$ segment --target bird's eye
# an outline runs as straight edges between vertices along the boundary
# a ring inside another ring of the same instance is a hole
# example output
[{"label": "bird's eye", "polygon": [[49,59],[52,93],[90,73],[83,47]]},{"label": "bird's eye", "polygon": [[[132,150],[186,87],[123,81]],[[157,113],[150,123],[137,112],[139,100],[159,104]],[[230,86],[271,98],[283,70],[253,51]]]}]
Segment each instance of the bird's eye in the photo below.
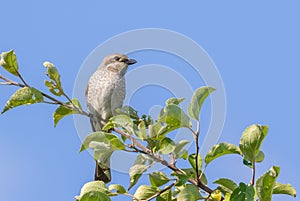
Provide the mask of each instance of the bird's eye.
[{"label": "bird's eye", "polygon": [[115,56],[114,59],[115,61],[119,61],[120,59],[120,57],[119,56]]}]

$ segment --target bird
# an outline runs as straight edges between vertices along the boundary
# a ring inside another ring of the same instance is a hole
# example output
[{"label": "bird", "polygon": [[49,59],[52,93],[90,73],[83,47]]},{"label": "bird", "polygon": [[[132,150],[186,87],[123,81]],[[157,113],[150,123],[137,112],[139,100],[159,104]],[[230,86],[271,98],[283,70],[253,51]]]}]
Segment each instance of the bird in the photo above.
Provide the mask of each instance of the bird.
[{"label": "bird", "polygon": [[[124,76],[127,70],[128,66],[136,63],[137,61],[133,59],[129,59],[127,55],[121,54],[112,54],[105,57],[102,62],[94,73],[90,76],[86,89],[86,100],[88,111],[90,115],[90,120],[93,132],[102,131],[103,126],[107,123],[110,118],[115,114],[115,110],[122,107],[123,103],[126,93],[126,89],[125,80]],[[104,161],[100,161],[96,160],[96,165],[94,177],[94,181],[102,181],[106,183],[111,182],[110,161],[110,157]]]}]

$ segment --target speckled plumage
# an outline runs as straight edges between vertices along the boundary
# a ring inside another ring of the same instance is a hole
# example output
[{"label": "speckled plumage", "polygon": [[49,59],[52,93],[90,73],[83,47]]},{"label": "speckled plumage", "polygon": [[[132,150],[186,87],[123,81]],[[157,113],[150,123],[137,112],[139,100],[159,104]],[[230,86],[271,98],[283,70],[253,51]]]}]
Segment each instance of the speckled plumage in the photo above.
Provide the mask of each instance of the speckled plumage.
[{"label": "speckled plumage", "polygon": [[[125,81],[124,76],[126,72],[129,65],[136,63],[136,61],[132,59],[128,59],[127,55],[119,54],[114,54],[108,56],[104,58],[102,62],[98,68],[89,79],[88,84],[86,91],[86,99],[89,112],[92,115],[90,119],[93,131],[100,131],[105,123],[113,116],[116,109],[122,107],[125,96]],[[103,181],[107,183],[111,180],[110,171],[110,161],[109,159],[105,161],[97,161],[95,173],[95,180],[99,180]]]},{"label": "speckled plumage", "polygon": [[107,70],[103,68],[99,68],[90,78],[87,93],[87,101],[89,112],[95,116],[95,118],[92,118],[92,125],[94,130],[97,131],[101,130],[102,126],[101,122],[107,122],[109,118],[113,116],[115,109],[122,107],[125,96],[125,80],[123,76],[118,73],[112,72]]}]

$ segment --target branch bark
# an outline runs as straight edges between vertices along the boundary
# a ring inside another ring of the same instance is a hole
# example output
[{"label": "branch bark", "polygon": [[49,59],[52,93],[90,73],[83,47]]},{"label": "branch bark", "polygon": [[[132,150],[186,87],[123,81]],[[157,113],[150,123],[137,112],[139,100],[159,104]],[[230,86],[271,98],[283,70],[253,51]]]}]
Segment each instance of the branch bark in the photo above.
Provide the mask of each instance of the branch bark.
[{"label": "branch bark", "polygon": [[[132,140],[133,145],[136,146],[134,149],[139,152],[142,153],[149,155],[152,159],[158,162],[172,170],[176,173],[182,175],[186,174],[178,168],[177,169],[176,165],[172,164],[165,160],[160,158],[160,157],[154,155],[151,150],[146,147],[143,145],[129,134],[115,128],[114,127],[113,131],[127,138]],[[203,190],[209,194],[210,194],[214,191],[211,189],[200,181],[198,183],[198,179],[189,178],[191,179],[187,180],[192,184],[198,187]],[[140,148],[140,150],[136,148],[136,147]]]}]

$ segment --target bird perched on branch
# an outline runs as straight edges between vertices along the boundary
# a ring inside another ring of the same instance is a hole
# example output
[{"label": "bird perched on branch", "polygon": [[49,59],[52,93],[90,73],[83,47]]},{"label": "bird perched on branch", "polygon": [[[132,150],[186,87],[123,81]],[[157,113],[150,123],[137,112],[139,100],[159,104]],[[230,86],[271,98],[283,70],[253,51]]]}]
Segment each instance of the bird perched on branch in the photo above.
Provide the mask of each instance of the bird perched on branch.
[{"label": "bird perched on branch", "polygon": [[[124,76],[127,70],[128,66],[136,63],[136,60],[130,59],[125,55],[121,54],[113,54],[104,58],[102,62],[98,68],[90,78],[86,90],[86,98],[88,110],[91,115],[90,120],[92,128],[94,132],[101,131],[106,122],[113,116],[116,109],[122,107],[125,96],[125,81]],[[106,183],[111,180],[110,165],[110,157],[106,161],[96,161],[96,165],[94,179],[102,181]]]}]

